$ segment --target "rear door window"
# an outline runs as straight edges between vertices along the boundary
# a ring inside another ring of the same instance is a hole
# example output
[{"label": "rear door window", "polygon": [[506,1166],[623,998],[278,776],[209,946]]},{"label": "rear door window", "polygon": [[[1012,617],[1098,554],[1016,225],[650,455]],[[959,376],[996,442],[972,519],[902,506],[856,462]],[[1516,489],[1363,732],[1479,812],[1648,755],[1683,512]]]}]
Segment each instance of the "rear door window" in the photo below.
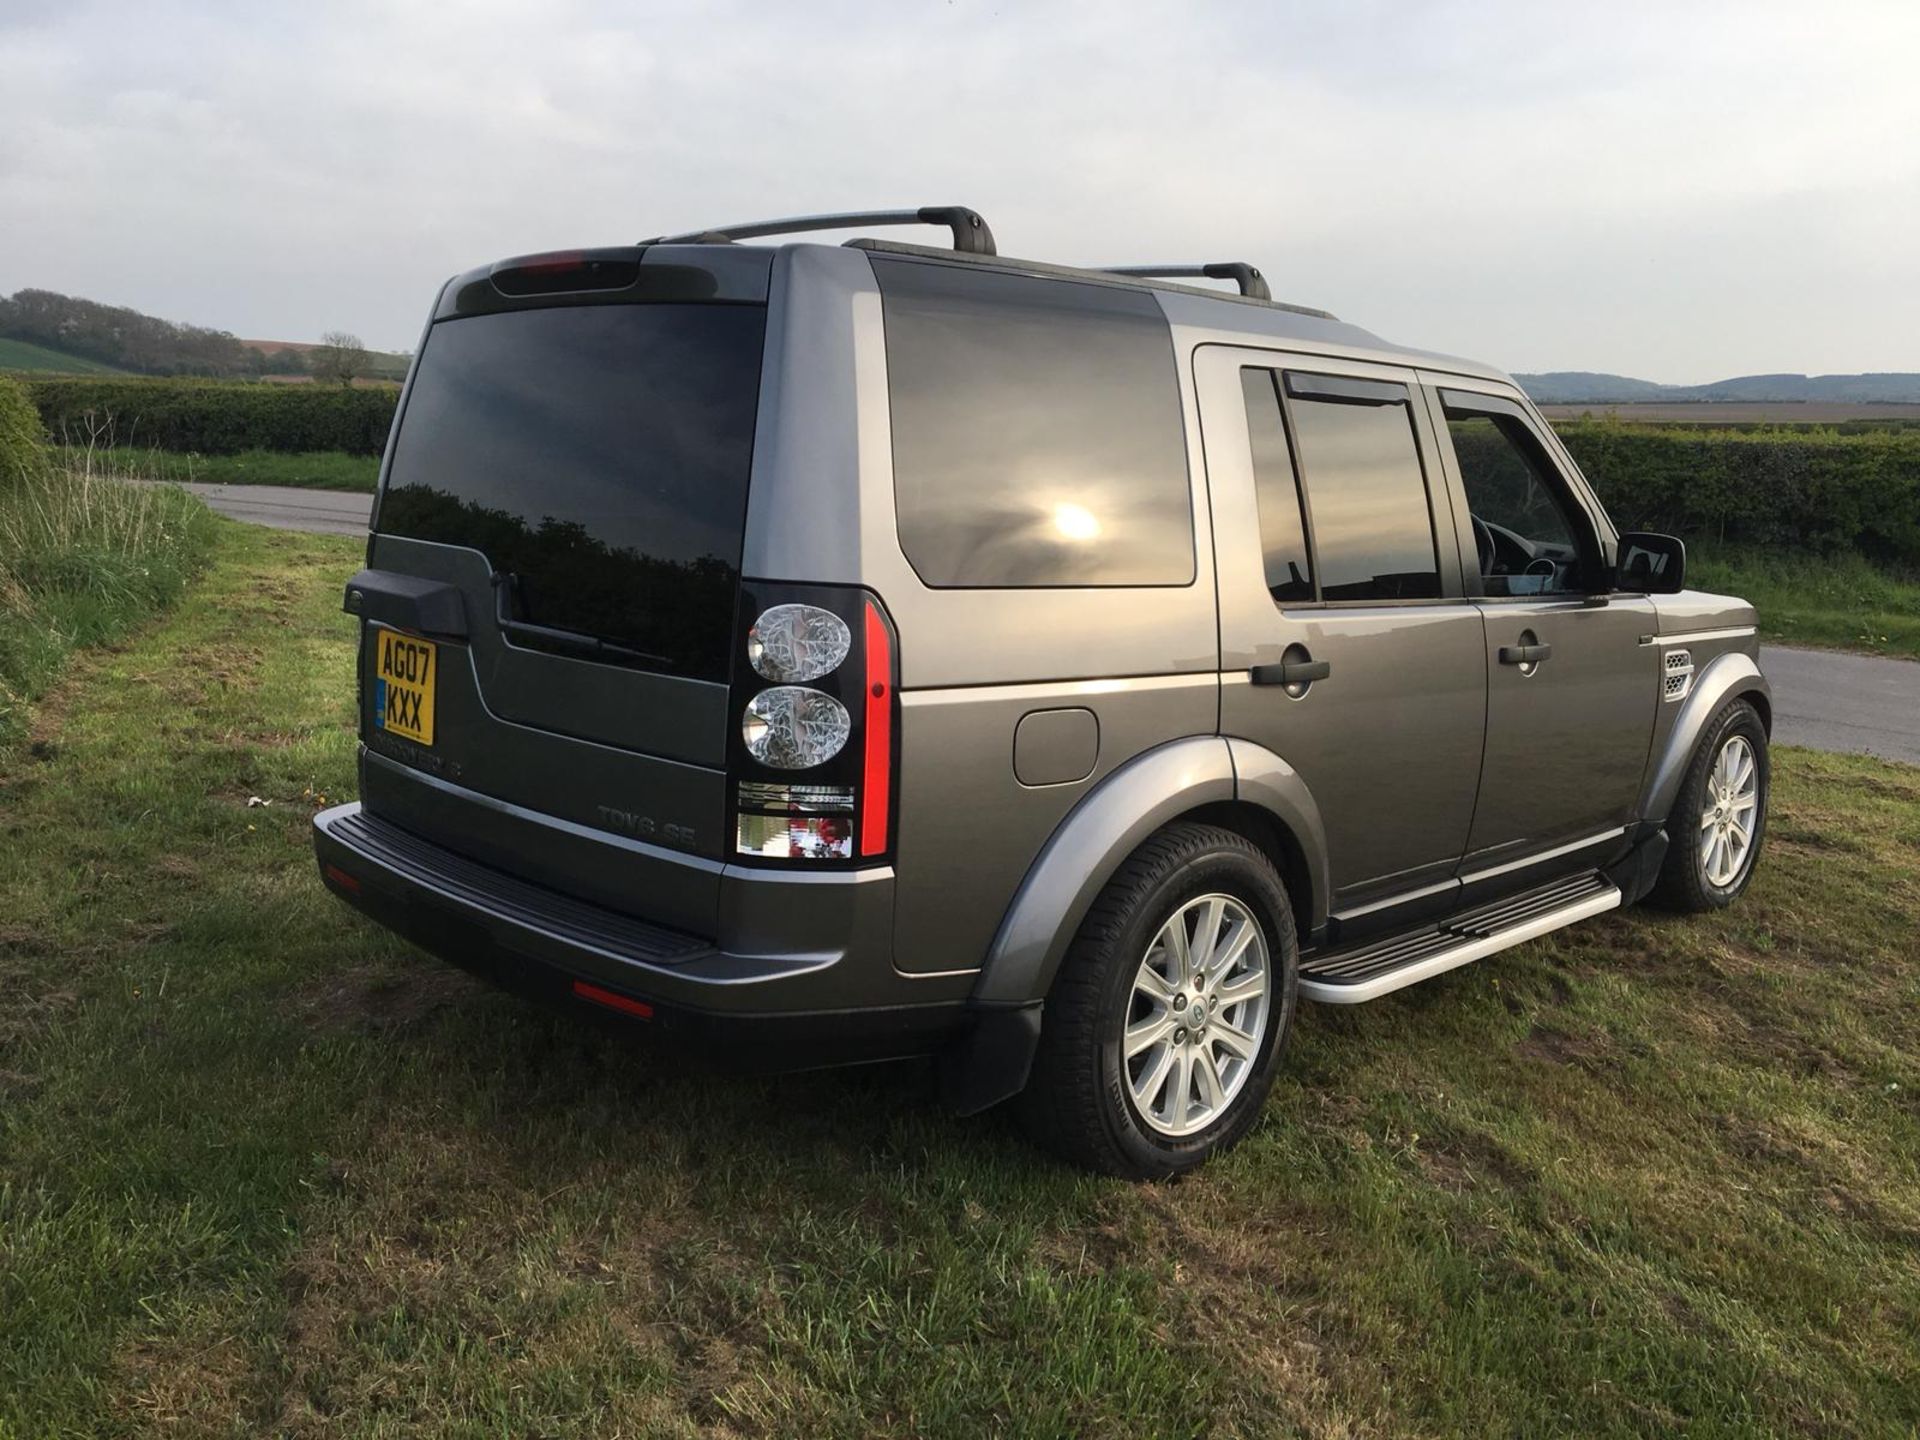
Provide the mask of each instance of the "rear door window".
[{"label": "rear door window", "polygon": [[1308,506],[1321,599],[1328,601],[1391,601],[1439,597],[1440,585],[1433,525],[1412,416],[1409,387],[1396,383],[1287,372],[1284,378],[1299,467]]},{"label": "rear door window", "polygon": [[414,375],[376,523],[382,533],[479,549],[499,574],[510,575],[512,619],[610,642],[636,667],[713,680],[727,678],[765,324],[764,305],[664,304],[564,305],[443,320],[431,328]]},{"label": "rear door window", "polygon": [[1241,369],[1243,396],[1246,408],[1266,583],[1276,602],[1313,601],[1315,593],[1299,489],[1285,433],[1276,371],[1249,367]]},{"label": "rear door window", "polygon": [[921,580],[931,587],[1155,586],[1191,584],[1195,566],[1186,444],[1170,330],[1156,301],[1147,292],[873,256],[884,304],[898,528],[903,550]]}]

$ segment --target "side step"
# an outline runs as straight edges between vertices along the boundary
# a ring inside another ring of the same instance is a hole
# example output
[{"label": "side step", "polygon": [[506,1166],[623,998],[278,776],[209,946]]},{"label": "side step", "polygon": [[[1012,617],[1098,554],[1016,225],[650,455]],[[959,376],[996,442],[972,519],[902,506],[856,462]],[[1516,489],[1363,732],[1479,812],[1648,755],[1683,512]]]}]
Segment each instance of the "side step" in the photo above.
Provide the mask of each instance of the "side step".
[{"label": "side step", "polygon": [[1622,893],[1604,874],[1596,871],[1559,881],[1462,913],[1434,926],[1372,942],[1356,948],[1309,955],[1302,960],[1299,987],[1300,996],[1325,1003],[1352,1004],[1379,997],[1621,905]]}]

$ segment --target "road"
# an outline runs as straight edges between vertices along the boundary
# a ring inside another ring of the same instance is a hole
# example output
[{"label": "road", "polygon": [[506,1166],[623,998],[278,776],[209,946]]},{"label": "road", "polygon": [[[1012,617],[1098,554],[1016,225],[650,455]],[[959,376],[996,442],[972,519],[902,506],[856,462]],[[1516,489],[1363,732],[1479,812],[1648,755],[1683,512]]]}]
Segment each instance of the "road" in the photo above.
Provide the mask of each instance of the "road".
[{"label": "road", "polygon": [[[1920,662],[1841,653],[1766,646],[1761,661],[1775,691],[1775,738],[1778,742],[1840,752],[1865,753],[1920,765]],[[366,532],[372,497],[363,494],[283,487],[197,484],[186,486],[221,514],[273,527],[356,535]]]},{"label": "road", "polygon": [[1761,664],[1773,687],[1775,711],[1774,741],[1837,752],[1864,753],[1920,765],[1920,661],[1768,646],[1762,647]]},{"label": "road", "polygon": [[192,483],[181,486],[205,501],[214,511],[232,518],[272,527],[344,535],[364,535],[367,531],[372,499],[369,494],[293,487]]}]

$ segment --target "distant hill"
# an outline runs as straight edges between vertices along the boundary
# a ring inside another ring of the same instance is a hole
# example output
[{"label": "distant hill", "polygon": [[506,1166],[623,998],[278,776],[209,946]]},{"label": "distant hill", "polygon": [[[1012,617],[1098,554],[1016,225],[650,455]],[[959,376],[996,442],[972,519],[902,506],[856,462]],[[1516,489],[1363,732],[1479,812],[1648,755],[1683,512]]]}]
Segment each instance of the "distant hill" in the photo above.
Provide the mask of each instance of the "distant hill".
[{"label": "distant hill", "polygon": [[125,374],[120,369],[81,357],[66,354],[21,340],[0,338],[0,371],[13,371],[77,375]]},{"label": "distant hill", "polygon": [[[308,379],[306,353],[320,347],[306,342],[241,340],[228,332],[165,320],[128,308],[42,290],[24,289],[0,299],[0,369],[229,378]],[[407,369],[407,356],[369,351],[370,373],[374,378],[401,379]]]},{"label": "distant hill", "polygon": [[[410,358],[407,354],[368,350],[371,378],[400,380],[405,378]],[[244,339],[240,343],[268,357],[289,356],[304,358],[309,352],[321,348],[320,343],[276,340]]]},{"label": "distant hill", "polygon": [[1669,385],[1599,372],[1550,372],[1515,375],[1515,379],[1537,404],[1620,404],[1718,402],[1920,404],[1920,373],[1902,372],[1824,375],[1780,374],[1750,375],[1694,386]]}]

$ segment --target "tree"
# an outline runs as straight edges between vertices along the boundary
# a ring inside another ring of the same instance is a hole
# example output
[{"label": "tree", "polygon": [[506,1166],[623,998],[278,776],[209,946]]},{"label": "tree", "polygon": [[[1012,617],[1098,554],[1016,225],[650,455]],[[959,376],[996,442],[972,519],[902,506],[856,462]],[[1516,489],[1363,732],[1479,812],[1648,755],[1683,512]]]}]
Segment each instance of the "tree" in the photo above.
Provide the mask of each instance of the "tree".
[{"label": "tree", "polygon": [[370,355],[358,337],[346,332],[335,331],[323,334],[321,345],[309,353],[308,367],[317,381],[334,381],[345,385],[370,371]]}]

